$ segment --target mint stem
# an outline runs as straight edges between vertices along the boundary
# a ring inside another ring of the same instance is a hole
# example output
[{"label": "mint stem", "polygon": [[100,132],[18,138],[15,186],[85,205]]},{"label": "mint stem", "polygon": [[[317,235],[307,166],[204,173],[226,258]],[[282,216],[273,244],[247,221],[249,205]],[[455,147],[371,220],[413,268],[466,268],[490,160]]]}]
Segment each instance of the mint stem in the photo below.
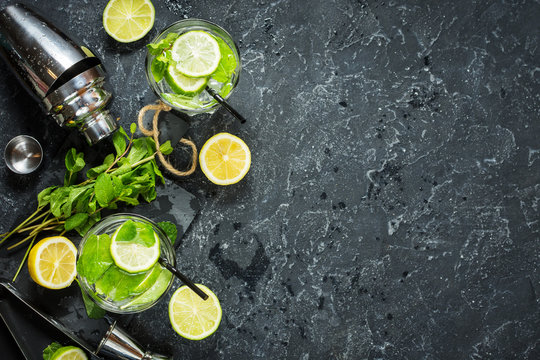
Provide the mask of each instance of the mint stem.
[{"label": "mint stem", "polygon": [[38,207],[38,209],[25,220],[6,235],[4,237],[1,241],[0,239],[0,245],[12,235],[25,225],[28,224],[29,221],[31,220],[33,221],[29,223],[32,223],[43,216],[43,214],[37,218],[33,220],[32,219],[35,216],[42,210],[42,207]]},{"label": "mint stem", "polygon": [[19,266],[17,271],[14,276],[12,280],[14,283],[23,266],[29,254],[30,250],[33,246],[34,242],[37,237],[37,233],[36,235],[34,235],[32,240],[27,249]]}]

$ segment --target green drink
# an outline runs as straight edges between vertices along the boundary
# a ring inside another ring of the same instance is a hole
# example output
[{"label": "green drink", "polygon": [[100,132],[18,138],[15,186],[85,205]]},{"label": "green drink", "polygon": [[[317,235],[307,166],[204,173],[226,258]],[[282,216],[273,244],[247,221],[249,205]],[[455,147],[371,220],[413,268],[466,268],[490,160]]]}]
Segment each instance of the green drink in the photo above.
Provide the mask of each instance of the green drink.
[{"label": "green drink", "polygon": [[77,264],[78,278],[84,292],[99,306],[108,311],[119,313],[129,313],[142,311],[152,306],[169,290],[173,281],[172,274],[158,263],[158,258],[162,257],[170,263],[175,265],[175,253],[167,236],[152,222],[137,215],[118,214],[107,217],[90,229],[81,242]]},{"label": "green drink", "polygon": [[196,19],[187,19],[174,23],[157,36],[148,46],[148,54],[146,60],[146,74],[148,82],[153,90],[165,103],[178,110],[191,114],[213,112],[219,105],[205,89],[209,87],[224,98],[228,98],[236,86],[239,79],[241,67],[238,49],[231,36],[219,26],[207,21]]}]

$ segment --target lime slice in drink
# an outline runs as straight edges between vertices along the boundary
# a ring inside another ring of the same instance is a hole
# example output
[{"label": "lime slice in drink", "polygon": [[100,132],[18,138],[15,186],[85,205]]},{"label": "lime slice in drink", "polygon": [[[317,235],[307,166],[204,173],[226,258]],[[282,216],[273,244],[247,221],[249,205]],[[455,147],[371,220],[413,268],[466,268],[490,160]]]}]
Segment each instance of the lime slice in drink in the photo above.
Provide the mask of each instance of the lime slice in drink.
[{"label": "lime slice in drink", "polygon": [[167,93],[161,93],[161,97],[167,102],[171,105],[186,109],[198,109],[202,107],[201,102],[191,97],[187,97],[182,95]]},{"label": "lime slice in drink", "polygon": [[174,65],[169,65],[168,69],[164,76],[167,82],[171,88],[175,93],[180,94],[186,96],[193,96],[201,92],[205,87],[207,83],[208,79],[207,77],[201,78],[193,78],[184,76],[181,72],[178,71]]},{"label": "lime slice in drink", "polygon": [[157,262],[160,255],[160,243],[157,234],[153,231],[149,225],[129,220],[120,226],[112,236],[110,249],[111,255],[116,265],[121,269],[130,273],[136,273],[148,270]]},{"label": "lime slice in drink", "polygon": [[203,300],[187,286],[180,287],[173,295],[169,303],[169,319],[174,330],[183,337],[192,340],[200,340],[209,336],[215,332],[219,326],[222,315],[222,310],[218,299],[214,293],[204,285],[197,284],[197,286],[209,296],[207,300]]},{"label": "lime slice in drink", "polygon": [[86,360],[88,359],[84,351],[77,347],[73,346],[66,346],[59,349],[54,353],[50,359],[51,360]]},{"label": "lime slice in drink", "polygon": [[155,18],[155,10],[151,0],[110,0],[104,10],[103,15],[103,25],[106,32],[117,41],[125,43],[133,42],[142,38],[152,29]]},{"label": "lime slice in drink", "polygon": [[156,268],[160,269],[159,275],[157,279],[149,289],[129,302],[121,306],[120,308],[123,309],[143,304],[147,304],[152,303],[155,301],[164,293],[168,286],[172,275],[169,271],[160,267],[156,266]]},{"label": "lime slice in drink", "polygon": [[185,33],[179,36],[174,43],[171,50],[172,59],[176,62],[176,67],[178,71],[188,77],[205,77],[211,75],[217,68],[221,59],[221,55],[218,43],[213,36],[203,31],[197,30],[193,30]]}]

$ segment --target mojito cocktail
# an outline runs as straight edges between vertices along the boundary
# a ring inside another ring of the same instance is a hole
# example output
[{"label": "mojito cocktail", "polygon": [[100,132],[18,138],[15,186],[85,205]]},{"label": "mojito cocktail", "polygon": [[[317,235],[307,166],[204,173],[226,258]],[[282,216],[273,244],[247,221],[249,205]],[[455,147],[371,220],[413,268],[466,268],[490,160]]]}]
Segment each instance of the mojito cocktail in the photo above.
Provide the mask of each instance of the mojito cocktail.
[{"label": "mojito cocktail", "polygon": [[219,105],[205,89],[209,87],[225,99],[229,97],[238,83],[241,67],[241,63],[238,48],[230,35],[223,29],[217,25],[207,21],[198,19],[188,19],[179,21],[171,25],[160,34],[148,46],[148,52],[146,60],[146,73],[147,79],[152,89],[161,100],[175,109],[191,114],[213,112]]},{"label": "mojito cocktail", "polygon": [[173,281],[172,274],[158,263],[158,258],[162,257],[175,267],[176,262],[174,251],[171,242],[159,227],[147,219],[137,215],[118,214],[107,217],[90,229],[81,242],[77,264],[78,279],[84,292],[99,306],[108,311],[119,313],[129,313],[142,311],[154,305],[170,288]]}]

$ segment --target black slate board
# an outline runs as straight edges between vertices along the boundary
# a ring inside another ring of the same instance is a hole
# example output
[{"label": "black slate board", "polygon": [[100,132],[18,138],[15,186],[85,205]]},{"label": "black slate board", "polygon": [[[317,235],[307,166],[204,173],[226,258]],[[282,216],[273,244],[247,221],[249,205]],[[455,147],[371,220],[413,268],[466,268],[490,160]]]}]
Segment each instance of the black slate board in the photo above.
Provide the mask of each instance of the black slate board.
[{"label": "black slate board", "polygon": [[[40,310],[56,319],[81,338],[96,347],[108,328],[106,320],[92,320],[87,317],[79,288],[75,284],[66,289],[53,291],[42,288],[31,281],[25,265],[14,285],[25,297],[36,305]],[[165,185],[157,185],[157,198],[150,203],[142,203],[136,207],[126,206],[113,211],[109,210],[103,212],[103,216],[121,212],[139,214],[157,222],[162,221],[170,221],[177,225],[178,235],[175,248],[181,243],[184,234],[200,208],[197,198],[169,179],[165,179]],[[62,184],[65,170],[64,163],[65,152],[72,147],[85,153],[85,161],[89,167],[100,164],[105,155],[115,151],[110,141],[105,140],[91,148],[83,142],[79,134],[72,132],[58,148],[50,159],[46,159],[37,174],[33,174],[32,185],[24,196],[30,199],[27,207],[21,207],[21,213],[12,227],[28,216],[35,206],[35,196],[39,190],[57,184]],[[36,345],[26,348],[26,359],[42,359],[42,349],[54,341],[62,341],[62,336],[53,328],[47,324],[22,314],[13,314],[27,324],[35,324],[34,328],[25,333],[25,341]],[[162,121],[160,141],[180,139],[189,126],[178,118],[168,114]],[[17,347],[10,336],[1,336],[0,341],[0,348],[9,349],[10,353],[15,353]],[[123,327],[127,326],[133,317],[113,315]],[[14,300],[5,299],[1,305],[16,310],[18,306],[10,303]],[[70,238],[77,247],[82,237],[71,234]],[[7,257],[5,246],[0,251],[0,257]],[[0,320],[1,333],[9,333]],[[11,359],[23,358],[22,354],[7,357]],[[19,177],[14,174],[9,174],[16,183]],[[14,256],[12,262],[17,262],[20,256]],[[174,121],[180,122],[175,125],[168,124]]]}]

